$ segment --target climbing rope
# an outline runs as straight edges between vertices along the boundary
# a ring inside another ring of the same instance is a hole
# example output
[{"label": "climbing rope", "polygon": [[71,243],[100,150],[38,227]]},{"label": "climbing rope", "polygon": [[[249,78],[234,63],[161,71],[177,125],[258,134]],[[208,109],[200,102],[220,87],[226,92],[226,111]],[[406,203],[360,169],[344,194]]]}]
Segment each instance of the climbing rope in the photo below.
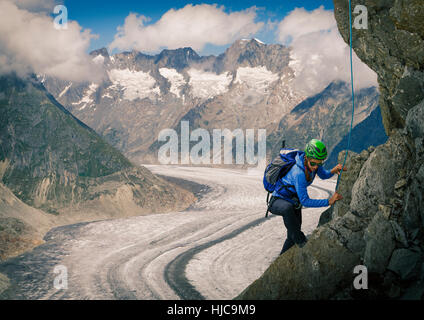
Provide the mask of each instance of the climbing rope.
[{"label": "climbing rope", "polygon": [[[349,149],[350,149],[351,138],[351,134],[353,125],[354,115],[354,109],[355,103],[354,94],[353,73],[353,69],[352,48],[352,15],[351,0],[349,0],[349,13],[350,35],[350,64],[351,82],[352,104],[352,112],[350,128],[348,138],[348,144],[344,159],[343,165],[342,168],[344,168],[345,166],[346,161]],[[339,184],[343,171],[343,169],[342,169],[339,175],[337,181],[336,188],[335,190],[337,191]]]}]

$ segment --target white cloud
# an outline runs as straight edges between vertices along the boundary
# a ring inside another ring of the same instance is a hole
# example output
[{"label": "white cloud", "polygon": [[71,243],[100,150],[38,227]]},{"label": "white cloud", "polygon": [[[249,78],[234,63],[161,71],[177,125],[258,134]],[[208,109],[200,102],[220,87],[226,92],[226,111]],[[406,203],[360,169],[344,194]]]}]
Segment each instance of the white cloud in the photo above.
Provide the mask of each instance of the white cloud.
[{"label": "white cloud", "polygon": [[196,50],[200,50],[208,43],[216,45],[225,45],[243,37],[250,37],[260,30],[263,26],[263,22],[255,23],[256,13],[256,8],[254,7],[244,10],[225,14],[223,6],[203,4],[199,5],[194,5],[188,4],[184,8],[177,10],[172,9],[168,11],[154,24],[146,25],[149,19],[145,16],[132,13],[125,19],[124,26],[118,27],[118,32],[115,36],[114,40],[110,45],[110,49],[128,50],[133,49],[146,52],[155,52],[163,48],[175,49],[189,46]]},{"label": "white cloud", "polygon": [[[335,19],[332,11],[326,10],[322,7],[309,12],[303,8],[297,8],[288,14],[279,24],[277,33],[278,39],[281,43],[288,45],[292,48],[291,58],[293,59],[290,65],[296,72],[295,86],[308,96],[319,92],[325,88],[328,84],[335,80],[342,80],[350,83],[350,68],[349,47],[344,41],[339,33]],[[364,63],[353,53],[354,77],[354,84],[356,89],[377,85],[377,75]]]},{"label": "white cloud", "polygon": [[55,0],[10,0],[11,2],[15,4],[18,8],[34,12],[47,11],[53,12],[53,8],[58,4],[63,4]]},{"label": "white cloud", "polygon": [[[16,72],[20,76],[30,73],[44,74],[66,80],[83,81],[98,81],[103,75],[102,67],[95,64],[86,52],[94,35],[88,30],[83,30],[76,21],[68,21],[68,28],[64,30],[58,30],[54,28],[53,20],[44,9],[47,9],[40,5],[42,1],[28,0],[18,6],[11,0],[0,0],[0,73]],[[48,1],[43,4],[52,4],[54,1]]]}]

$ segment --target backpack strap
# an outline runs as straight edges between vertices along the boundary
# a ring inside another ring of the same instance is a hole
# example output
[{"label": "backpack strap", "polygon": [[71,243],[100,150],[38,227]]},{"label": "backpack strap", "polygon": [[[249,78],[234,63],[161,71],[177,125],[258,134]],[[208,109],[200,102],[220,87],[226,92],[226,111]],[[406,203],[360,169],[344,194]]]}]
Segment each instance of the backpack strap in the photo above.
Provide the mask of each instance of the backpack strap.
[{"label": "backpack strap", "polygon": [[269,198],[270,194],[273,194],[269,192],[268,191],[267,198],[267,210],[265,216],[266,219],[268,216],[268,211],[269,213],[271,206],[272,208],[273,203],[276,199],[278,197],[271,196],[270,200]]},{"label": "backpack strap", "polygon": [[273,196],[271,196],[271,200],[270,198],[269,200],[270,194],[273,194],[269,192],[267,194],[266,204],[267,202],[267,212],[266,210],[265,218],[269,217],[268,216],[268,213],[270,209],[270,208],[272,205],[273,200]]},{"label": "backpack strap", "polygon": [[[266,204],[267,202],[267,210],[265,216],[266,219],[268,216],[268,214],[273,203],[278,197],[271,196],[271,199],[270,196],[271,192],[268,192],[267,195]],[[299,209],[301,207],[300,202],[297,196],[296,194],[296,196],[291,199],[294,199],[296,202],[295,209]],[[292,185],[282,185],[279,190],[280,191],[283,189],[291,187],[295,187]]]}]

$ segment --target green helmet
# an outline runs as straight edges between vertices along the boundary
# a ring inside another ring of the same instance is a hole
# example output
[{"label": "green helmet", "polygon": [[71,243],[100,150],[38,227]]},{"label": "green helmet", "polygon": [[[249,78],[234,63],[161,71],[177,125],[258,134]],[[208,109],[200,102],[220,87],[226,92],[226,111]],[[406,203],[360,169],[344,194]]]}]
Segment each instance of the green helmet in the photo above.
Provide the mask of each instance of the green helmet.
[{"label": "green helmet", "polygon": [[324,143],[316,139],[313,139],[309,142],[308,142],[305,148],[305,152],[306,156],[310,158],[314,158],[318,160],[323,160],[327,158],[327,151],[325,146]]}]

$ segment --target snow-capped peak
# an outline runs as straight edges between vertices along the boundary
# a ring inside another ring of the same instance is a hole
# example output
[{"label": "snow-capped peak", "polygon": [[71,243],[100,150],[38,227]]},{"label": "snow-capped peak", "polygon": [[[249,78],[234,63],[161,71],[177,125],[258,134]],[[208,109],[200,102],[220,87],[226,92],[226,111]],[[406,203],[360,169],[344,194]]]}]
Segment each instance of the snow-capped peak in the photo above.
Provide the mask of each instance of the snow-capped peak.
[{"label": "snow-capped peak", "polygon": [[255,41],[261,44],[266,44],[260,40],[256,38],[254,38]]},{"label": "snow-capped peak", "polygon": [[248,42],[253,40],[259,43],[260,44],[266,44],[260,40],[256,38],[251,38],[253,39],[242,39],[239,41]]}]

